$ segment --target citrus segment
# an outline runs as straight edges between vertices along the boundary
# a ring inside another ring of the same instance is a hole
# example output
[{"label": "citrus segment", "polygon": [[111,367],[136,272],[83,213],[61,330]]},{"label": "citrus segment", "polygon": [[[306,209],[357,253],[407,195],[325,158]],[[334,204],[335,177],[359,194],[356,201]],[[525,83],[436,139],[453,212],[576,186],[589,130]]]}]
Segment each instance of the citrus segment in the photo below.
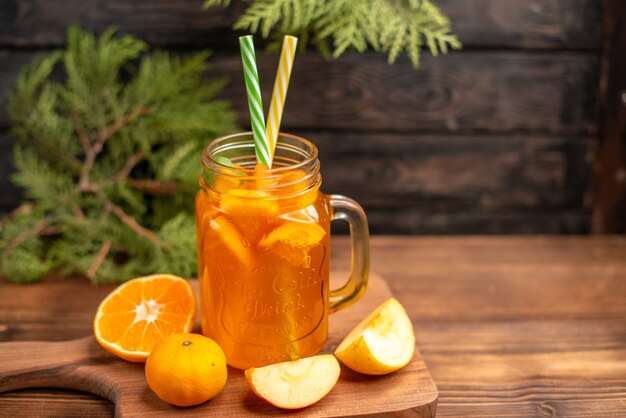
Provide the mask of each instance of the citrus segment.
[{"label": "citrus segment", "polygon": [[202,335],[181,333],[167,336],[156,344],[146,362],[145,373],[148,385],[160,399],[171,404],[184,407],[200,404],[214,397],[221,392],[227,382],[227,370],[225,354],[216,342]]},{"label": "citrus segment", "polygon": [[292,247],[305,249],[317,245],[322,239],[326,235],[326,231],[319,225],[315,223],[293,222],[288,222],[274,229],[260,241],[259,245],[267,248],[279,242]]},{"label": "citrus segment", "polygon": [[220,208],[225,212],[231,214],[239,214],[259,216],[259,212],[265,215],[272,215],[278,213],[278,204],[269,193],[257,190],[241,189],[230,189],[220,197]]},{"label": "citrus segment", "polygon": [[224,215],[220,215],[210,221],[210,228],[215,231],[225,245],[239,261],[249,268],[253,266],[254,257],[250,248],[244,244],[244,239],[239,231]]},{"label": "citrus segment", "polygon": [[279,183],[281,186],[279,190],[281,195],[288,198],[280,202],[282,207],[305,208],[313,204],[317,198],[319,186],[315,187],[309,187],[308,183],[304,180],[306,173],[301,170],[291,170],[282,175]]},{"label": "citrus segment", "polygon": [[104,299],[98,308],[94,321],[94,335],[102,347],[125,360],[137,362],[144,362],[155,344],[165,336],[175,333],[190,331],[194,323],[196,312],[196,301],[193,289],[187,280],[173,275],[159,274],[133,279],[119,286]]},{"label": "citrus segment", "polygon": [[239,189],[235,189],[227,192],[220,196],[220,210],[227,215],[229,220],[238,227],[240,232],[250,244],[255,245],[262,236],[265,229],[272,226],[272,221],[278,214],[279,208],[278,204],[269,193],[257,190]]},{"label": "citrus segment", "polygon": [[237,164],[231,162],[229,166],[234,168],[233,169],[225,168],[221,169],[218,174],[214,174],[212,188],[222,193],[227,191],[233,189],[240,187],[243,182],[235,177],[240,176],[244,175],[245,168]]},{"label": "citrus segment", "polygon": [[340,366],[334,356],[327,354],[309,357],[270,365],[258,368],[250,368],[245,371],[246,380],[255,394],[275,406],[286,409],[300,409],[311,405],[317,402],[327,395],[337,382],[340,374]]},{"label": "citrus segment", "polygon": [[256,190],[254,191],[262,190],[275,185],[279,181],[276,177],[268,173],[268,168],[265,164],[261,163],[257,163],[254,168],[250,181],[247,182],[246,187],[251,190]]},{"label": "citrus segment", "polygon": [[286,261],[290,264],[294,266],[301,266],[307,264],[307,259],[308,251],[302,248],[289,246],[281,242],[278,242],[272,246],[273,253],[277,255]]},{"label": "citrus segment", "polygon": [[358,324],[339,345],[335,351],[337,358],[348,367],[363,374],[378,375],[390,373],[407,365],[413,356],[415,348],[415,337],[411,321],[402,305],[394,298],[390,298]]},{"label": "citrus segment", "polygon": [[288,222],[274,229],[259,242],[259,246],[263,248],[268,248],[291,264],[297,266],[302,265],[305,261],[310,249],[319,243],[327,233],[320,225],[315,223],[297,222]]}]

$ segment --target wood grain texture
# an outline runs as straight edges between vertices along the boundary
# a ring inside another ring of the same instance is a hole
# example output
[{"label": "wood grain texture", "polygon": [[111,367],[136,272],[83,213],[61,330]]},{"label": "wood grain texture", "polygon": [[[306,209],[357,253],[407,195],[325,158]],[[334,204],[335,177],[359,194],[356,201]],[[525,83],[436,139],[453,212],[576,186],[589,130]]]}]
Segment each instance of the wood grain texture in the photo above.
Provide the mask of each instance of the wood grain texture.
[{"label": "wood grain texture", "polygon": [[[593,55],[564,53],[556,55],[547,53],[525,54],[506,52],[483,52],[467,51],[435,59],[425,57],[420,71],[415,71],[407,59],[400,59],[391,67],[382,56],[370,53],[362,55],[350,53],[334,61],[326,61],[317,54],[300,55],[293,71],[282,126],[287,131],[298,129],[345,129],[356,131],[392,132],[396,131],[426,132],[430,131],[459,133],[527,131],[556,134],[594,134],[597,98],[595,87],[598,77],[598,61]],[[225,77],[231,81],[219,96],[232,102],[243,126],[250,125],[239,54],[224,52],[211,59],[212,75]],[[21,64],[30,60],[35,53],[24,51],[5,51],[0,53],[0,95],[5,96],[15,81]],[[276,68],[276,55],[261,53],[257,55],[264,100],[268,103]],[[5,103],[0,109],[0,128],[8,126]]]},{"label": "wood grain texture", "polygon": [[522,135],[402,135],[304,131],[303,135],[318,146],[322,164],[323,192],[350,195],[365,207],[372,233],[382,234],[553,233],[587,233],[590,229],[591,139]]},{"label": "wood grain texture", "polygon": [[393,278],[390,285],[413,319],[419,346],[440,391],[438,416],[464,417],[505,416],[601,416],[622,417],[626,412],[626,327],[623,320],[626,314],[626,237],[584,238],[511,237],[507,238],[393,238],[375,239],[372,261],[374,268]]},{"label": "wood grain texture", "polygon": [[540,49],[576,49],[591,50],[600,48],[602,15],[601,10],[601,2],[596,0],[567,0],[563,1],[545,0],[534,1],[520,0],[467,0],[463,1],[449,0],[439,0],[435,3],[451,18],[454,31],[466,47]]},{"label": "wood grain texture", "polygon": [[[598,78],[598,61],[593,55],[563,53],[558,55],[545,53],[525,54],[506,52],[484,52],[464,51],[436,59],[425,57],[420,70],[416,72],[406,59],[400,59],[392,66],[388,65],[384,57],[372,54],[348,54],[335,61],[325,61],[317,54],[301,55],[294,66],[282,124],[285,130],[337,128],[363,132],[428,131],[461,133],[472,132],[508,132],[515,130],[561,134],[591,134],[595,132],[596,83]],[[220,54],[213,60],[213,74],[229,77],[232,81],[224,90],[221,96],[232,100],[244,126],[250,124],[246,120],[246,101],[235,99],[245,97],[244,85],[240,81],[240,56]],[[261,80],[273,80],[277,57],[260,53],[257,58]],[[269,101],[271,84],[262,82],[263,97]]]},{"label": "wood grain texture", "polygon": [[[599,416],[622,417],[626,412],[626,313],[626,236],[569,237],[372,237],[372,269],[387,277],[392,291],[406,308],[415,326],[418,345],[440,392],[437,410],[438,417],[567,416],[580,417]],[[83,279],[52,279],[39,284],[20,287],[0,282],[0,339],[6,341],[73,338],[89,334],[95,305],[108,288],[93,288]],[[82,393],[28,390],[0,395],[0,405],[11,408],[0,411],[5,417],[17,409],[29,416],[55,410],[60,415],[70,415],[79,408],[85,414],[102,415],[103,400]],[[347,268],[349,251],[346,238],[333,238],[332,255],[333,268]],[[68,328],[69,311],[77,316],[74,324]]]},{"label": "wood grain texture", "polygon": [[[315,51],[297,57],[283,122],[284,130],[319,140],[327,192],[350,194],[367,208],[373,233],[429,234],[514,233],[588,233],[591,229],[591,210],[595,204],[595,224],[612,215],[598,208],[598,200],[624,199],[620,147],[599,145],[593,174],[591,170],[593,142],[598,135],[604,135],[605,113],[599,115],[598,89],[601,52],[605,60],[619,60],[619,46],[611,56],[602,40],[603,3],[598,0],[437,0],[464,45],[464,50],[436,60],[424,53],[421,69],[415,72],[405,56],[389,67],[383,55],[347,53],[338,60],[324,61]],[[74,24],[99,32],[114,22],[122,33],[134,33],[157,47],[164,47],[176,53],[203,48],[216,50],[211,73],[231,79],[221,97],[233,101],[241,126],[249,124],[235,33],[229,29],[246,5],[236,0],[229,9],[202,10],[202,0],[6,0],[0,7],[0,98],[14,85],[19,68],[37,53],[64,45],[67,25]],[[277,56],[263,53],[258,56],[266,104],[274,74]],[[5,176],[0,177],[0,214],[16,206],[20,197]],[[0,175],[10,171],[8,144],[0,142]],[[4,99],[0,101],[0,133],[9,126]],[[620,15],[604,7],[606,19]],[[622,205],[616,204],[613,211],[618,219]]]},{"label": "wood grain texture", "polygon": [[[191,45],[214,48],[233,48],[228,42],[228,32],[232,24],[243,9],[242,2],[235,1],[230,9],[215,8],[203,11],[201,0],[136,0],[131,2],[120,0],[5,0],[0,11],[0,46],[40,47],[61,45],[65,40],[65,29],[67,25],[76,23],[99,32],[114,22],[122,31],[136,34],[157,45]],[[437,3],[452,20],[454,30],[466,47],[542,48],[598,49],[600,40],[600,2],[593,0],[537,0],[530,2],[523,0],[468,0],[461,2],[453,0],[441,0]]]},{"label": "wood grain texture", "polygon": [[[438,60],[426,60],[420,73],[414,72],[406,61],[390,67],[380,57],[351,55],[342,60],[328,63],[313,55],[301,56],[290,90],[284,121],[285,130],[304,135],[320,146],[326,192],[350,194],[367,208],[374,233],[584,233],[589,231],[590,136],[594,131],[594,100],[589,92],[598,67],[592,57],[567,54],[561,56],[471,52]],[[223,98],[245,97],[243,86],[236,78],[240,73],[240,58],[227,54],[215,58],[213,73],[231,78],[231,83],[222,94]],[[275,58],[264,54],[260,59],[262,75],[273,77]],[[242,125],[247,125],[245,100],[234,100]]]},{"label": "wood grain texture", "polygon": [[234,22],[242,6],[227,9],[216,8],[209,12],[202,9],[203,1],[167,0],[137,0],[130,2],[122,0],[6,0],[2,13],[2,24],[0,24],[0,46],[36,47],[55,47],[65,44],[67,27],[72,24],[77,24],[84,28],[99,32],[114,24],[124,33],[132,33],[155,45],[191,45],[214,48],[224,45],[225,36]]},{"label": "wood grain texture", "polygon": [[[451,210],[439,210],[420,207],[388,208],[372,207],[366,209],[373,234],[424,235],[519,234],[586,234],[590,232],[590,211],[585,209],[568,209],[564,208],[552,210],[521,208],[514,210],[491,210],[470,208]],[[337,225],[336,232],[345,234],[348,230],[343,226]]]},{"label": "wood grain texture", "polygon": [[[0,398],[0,417],[33,416],[80,418],[86,417],[107,418],[114,416],[115,411],[114,404],[106,399],[97,397],[88,393],[71,390],[51,388],[44,389],[27,389],[3,394]],[[14,406],[28,402],[28,407],[24,410]],[[68,403],[74,404],[74,408],[67,408]]]},{"label": "wood grain texture", "polygon": [[[424,299],[411,304],[407,309],[411,316],[425,322],[452,321],[466,322],[536,320],[535,321],[601,319],[618,320],[626,315],[626,305],[622,303],[626,294],[626,237],[618,236],[601,239],[578,237],[533,237],[466,238],[423,238],[401,237],[375,239],[372,254],[372,267],[386,276],[395,278],[389,282],[393,293],[399,296],[408,295],[407,300],[424,294]],[[340,252],[335,259],[344,259],[346,254]]]},{"label": "wood grain texture", "polygon": [[[341,377],[333,391],[320,402],[301,411],[284,411],[273,407],[258,398],[250,391],[242,371],[229,368],[229,378],[226,386],[219,396],[200,406],[184,409],[174,407],[161,401],[149,389],[144,378],[144,365],[122,361],[103,350],[93,336],[80,339],[56,342],[11,342],[0,345],[0,392],[33,387],[56,387],[80,389],[99,395],[114,402],[116,415],[122,417],[167,416],[173,414],[191,416],[250,416],[285,415],[319,417],[343,415],[359,416],[366,415],[402,416],[408,414],[413,416],[434,417],[438,392],[417,350],[412,362],[401,370],[387,376],[367,377],[342,367]],[[366,295],[354,305],[332,316],[329,326],[329,338],[323,352],[332,352],[347,333],[366,315],[391,296],[388,285],[378,276],[372,274]],[[363,399],[369,399],[367,403],[358,402]]]},{"label": "wood grain texture", "polygon": [[10,178],[11,174],[15,171],[12,160],[12,151],[14,140],[14,138],[9,136],[0,134],[0,213],[6,213],[18,206],[23,197],[23,195],[20,189],[11,183]]},{"label": "wood grain texture", "polygon": [[441,326],[425,323],[418,327],[426,338],[436,338],[423,348],[425,359],[436,364],[431,370],[439,386],[447,388],[440,401],[440,416],[464,417],[473,416],[565,416],[569,417],[598,416],[622,417],[626,409],[626,343],[623,337],[626,328],[621,320],[532,320],[528,321],[486,322],[475,323],[462,321],[445,324],[446,333],[454,333],[458,339],[455,344],[444,348],[442,339],[449,342],[449,337],[441,337]]},{"label": "wood grain texture", "polygon": [[[337,131],[296,131],[318,145],[322,166],[323,192],[348,195],[361,203],[366,209],[372,233],[420,234],[501,233],[587,233],[590,228],[589,190],[591,181],[590,157],[592,150],[592,140],[588,137],[559,137],[521,134],[509,135],[465,135],[352,133]],[[11,188],[8,177],[0,177],[0,190],[8,191],[0,196],[0,211],[5,208],[5,212],[18,205],[21,195],[15,187]],[[0,136],[0,150],[3,146],[8,152],[0,154],[0,172],[10,172],[10,138]]]},{"label": "wood grain texture", "polygon": [[318,148],[324,182],[323,191],[355,195],[362,204],[373,207],[421,207],[439,211],[448,209],[475,208],[490,210],[517,208],[556,208],[584,206],[585,194],[591,175],[588,163],[591,156],[591,137],[575,138],[520,135],[432,135],[312,132],[302,132],[303,136],[315,143]]},{"label": "wood grain texture", "polygon": [[602,63],[602,76],[600,86],[601,132],[598,138],[597,150],[594,160],[594,190],[593,231],[599,233],[626,233],[626,73],[626,59],[624,55],[626,48],[626,9],[620,0],[604,0],[604,23],[605,33]]}]

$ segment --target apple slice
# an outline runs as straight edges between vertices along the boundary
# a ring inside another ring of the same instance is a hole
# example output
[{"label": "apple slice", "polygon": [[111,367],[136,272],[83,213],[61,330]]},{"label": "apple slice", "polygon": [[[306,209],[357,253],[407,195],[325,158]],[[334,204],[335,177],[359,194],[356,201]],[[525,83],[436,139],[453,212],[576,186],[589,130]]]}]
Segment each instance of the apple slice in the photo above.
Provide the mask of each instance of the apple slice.
[{"label": "apple slice", "polygon": [[270,365],[258,368],[250,368],[245,371],[246,378],[251,388],[256,395],[275,406],[284,409],[300,409],[311,405],[317,402],[327,395],[337,382],[340,374],[340,367],[338,361],[333,355],[325,354]]},{"label": "apple slice", "polygon": [[394,298],[390,298],[358,324],[339,345],[335,351],[335,355],[340,361],[353,370],[364,374],[379,375],[391,373],[407,365],[413,357],[415,346],[415,337],[411,321],[402,305]]}]

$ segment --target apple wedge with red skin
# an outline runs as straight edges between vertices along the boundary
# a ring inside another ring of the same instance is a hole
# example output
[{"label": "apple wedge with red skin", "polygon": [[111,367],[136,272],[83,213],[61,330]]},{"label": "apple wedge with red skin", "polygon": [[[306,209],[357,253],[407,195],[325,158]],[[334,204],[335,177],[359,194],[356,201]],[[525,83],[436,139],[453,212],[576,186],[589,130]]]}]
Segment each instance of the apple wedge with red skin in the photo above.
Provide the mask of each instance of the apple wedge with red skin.
[{"label": "apple wedge with red skin", "polygon": [[245,377],[254,393],[262,399],[277,407],[285,409],[299,409],[307,407],[317,402],[327,395],[336,384],[340,374],[340,366],[337,360],[333,355],[325,354],[279,363],[257,368],[250,368],[245,371]]}]

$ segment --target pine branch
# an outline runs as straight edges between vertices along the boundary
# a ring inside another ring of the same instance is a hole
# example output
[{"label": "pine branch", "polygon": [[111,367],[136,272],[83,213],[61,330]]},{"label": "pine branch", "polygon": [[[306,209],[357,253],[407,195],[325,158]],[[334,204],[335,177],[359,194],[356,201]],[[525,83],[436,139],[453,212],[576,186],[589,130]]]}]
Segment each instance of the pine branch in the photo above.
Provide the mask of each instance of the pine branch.
[{"label": "pine branch", "polygon": [[109,253],[111,246],[111,241],[104,241],[100,250],[87,270],[86,275],[89,279],[93,280],[95,277],[98,270],[102,264]]},{"label": "pine branch", "polygon": [[[305,46],[307,40],[311,39],[322,53],[327,55],[330,43],[333,47],[332,56],[336,58],[348,50],[365,51],[368,47],[387,54],[389,63],[393,63],[399,54],[406,52],[415,68],[419,66],[419,54],[424,45],[433,56],[447,53],[449,48],[456,49],[461,48],[461,44],[451,32],[451,26],[449,21],[431,0],[245,0],[250,5],[232,28],[236,30],[245,30],[255,33],[260,33],[265,38],[275,35],[287,34],[298,35],[302,38],[299,45]],[[204,7],[228,7],[230,1],[218,0],[205,0]]]},{"label": "pine branch", "polygon": [[116,119],[111,125],[105,128],[100,132],[98,141],[94,145],[94,149],[97,154],[101,151],[103,146],[106,141],[122,127],[136,119],[137,117],[144,116],[150,114],[152,110],[148,107],[144,107],[133,111]]},{"label": "pine branch", "polygon": [[[140,116],[146,115],[151,112],[150,108],[144,107],[118,118],[110,125],[100,131],[97,141],[92,143],[88,137],[82,120],[77,112],[73,112],[73,116],[76,129],[78,135],[85,154],[85,160],[81,171],[81,175],[79,183],[79,187],[81,191],[94,192],[94,185],[89,182],[89,174],[95,162],[97,156],[102,152],[104,143],[122,127]],[[131,156],[132,161],[137,157]],[[137,160],[132,166],[138,162]]]},{"label": "pine branch", "polygon": [[76,131],[77,134],[84,153],[86,156],[92,152],[92,147],[81,118],[77,111],[73,111],[72,114],[73,119]]},{"label": "pine branch", "polygon": [[30,228],[26,229],[21,232],[8,243],[4,251],[3,257],[9,257],[13,252],[17,248],[30,237],[37,236],[49,225],[51,219],[42,219]]},{"label": "pine branch", "polygon": [[179,185],[178,181],[169,180],[141,180],[129,179],[126,183],[128,186],[134,189],[139,190],[153,196],[174,196],[179,190]]},{"label": "pine branch", "polygon": [[[197,187],[197,175],[188,160],[205,145],[206,138],[217,137],[236,130],[235,117],[229,105],[214,98],[225,81],[207,79],[207,51],[180,58],[156,51],[139,56],[148,49],[145,43],[131,36],[115,36],[113,29],[106,30],[99,38],[72,26],[68,32],[67,49],[36,60],[19,75],[16,90],[10,94],[9,109],[13,130],[18,138],[14,151],[16,172],[11,179],[24,189],[28,201],[15,216],[0,220],[0,274],[16,282],[28,282],[38,279],[57,266],[65,273],[80,272],[96,283],[125,280],[135,276],[161,271],[184,275],[195,274],[195,237],[191,203]],[[60,82],[48,80],[54,65],[63,66],[64,79]]]},{"label": "pine branch", "polygon": [[85,219],[85,215],[82,209],[77,205],[73,205],[72,208],[72,212],[76,217],[76,218],[80,220],[84,220]]},{"label": "pine branch", "polygon": [[206,8],[216,6],[220,6],[227,7],[231,4],[231,0],[205,0],[204,8],[205,7]]},{"label": "pine branch", "polygon": [[132,229],[136,233],[148,239],[154,243],[154,244],[161,245],[163,244],[157,235],[148,229],[142,226],[131,216],[125,213],[123,209],[111,202],[108,198],[103,195],[100,195],[105,204],[105,209],[111,212],[123,223]]},{"label": "pine branch", "polygon": [[82,147],[85,157],[85,159],[82,165],[80,178],[78,186],[80,191],[94,191],[90,189],[89,177],[89,173],[95,161],[96,155],[93,146],[92,146],[87,134],[81,118],[78,112],[74,111],[72,114],[76,131]]},{"label": "pine branch", "polygon": [[113,182],[119,182],[126,179],[129,175],[134,167],[143,159],[144,155],[143,151],[138,151],[129,157],[124,165],[117,174],[112,178]]},{"label": "pine branch", "polygon": [[74,172],[80,172],[82,165],[79,159],[74,157],[74,156],[65,152],[57,146],[51,143],[47,139],[40,135],[34,135],[33,139],[36,143],[42,154],[48,155],[53,158],[57,161],[62,161],[70,169]]}]

